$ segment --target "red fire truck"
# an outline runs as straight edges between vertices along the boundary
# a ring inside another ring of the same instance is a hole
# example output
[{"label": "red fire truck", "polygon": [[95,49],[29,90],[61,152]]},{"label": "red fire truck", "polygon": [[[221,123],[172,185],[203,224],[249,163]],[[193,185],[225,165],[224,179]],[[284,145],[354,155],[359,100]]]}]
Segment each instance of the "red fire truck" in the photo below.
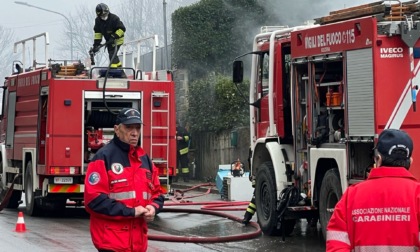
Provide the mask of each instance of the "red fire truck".
[{"label": "red fire truck", "polygon": [[[256,36],[253,42],[251,75],[250,80],[250,120],[251,148],[250,165],[252,177],[256,181],[255,192],[258,222],[265,234],[271,235],[292,233],[297,218],[319,219],[325,237],[326,226],[338,201],[348,186],[364,180],[373,165],[373,147],[381,131],[388,128],[402,129],[410,134],[416,146],[420,146],[420,111],[416,111],[416,97],[420,80],[419,70],[420,66],[420,23],[418,19],[419,5],[414,1],[389,5],[381,1],[337,11],[304,25],[295,27],[263,27],[261,33]],[[243,61],[234,61],[234,82],[241,82],[243,77]],[[290,193],[288,200],[282,192],[286,188],[297,188],[298,200],[288,201],[294,197]],[[419,161],[415,160],[410,170],[416,177],[420,178]],[[420,148],[414,148],[413,157],[420,157]]]},{"label": "red fire truck", "polygon": [[[61,209],[70,203],[78,205],[83,205],[84,179],[87,166],[91,157],[113,137],[113,128],[117,112],[122,108],[131,107],[138,109],[141,113],[144,124],[141,130],[140,144],[145,149],[159,169],[161,183],[167,190],[171,176],[175,173],[176,158],[175,121],[175,103],[174,84],[171,73],[166,71],[156,71],[146,73],[134,68],[108,69],[94,66],[88,70],[82,62],[47,60],[48,34],[44,33],[15,43],[15,49],[22,45],[23,62],[16,61],[16,71],[5,79],[1,120],[0,188],[2,205],[15,209],[21,202],[21,196],[24,191],[27,214],[36,216],[45,208]],[[34,62],[33,68],[25,71],[25,42],[34,41],[34,55],[37,55],[35,40],[45,38],[45,63]],[[128,78],[121,78],[123,70]]]}]

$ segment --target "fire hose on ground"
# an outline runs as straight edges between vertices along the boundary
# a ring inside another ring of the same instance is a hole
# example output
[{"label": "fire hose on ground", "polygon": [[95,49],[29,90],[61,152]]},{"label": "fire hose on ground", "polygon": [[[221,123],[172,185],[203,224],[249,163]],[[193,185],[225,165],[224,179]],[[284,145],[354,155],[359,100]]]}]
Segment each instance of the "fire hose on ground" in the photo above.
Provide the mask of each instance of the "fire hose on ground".
[{"label": "fire hose on ground", "polygon": [[2,211],[8,204],[13,192],[14,185],[17,180],[20,176],[20,174],[16,174],[12,182],[12,183],[6,193],[5,193],[3,198],[1,202],[0,203],[0,211]]},{"label": "fire hose on ground", "polygon": [[[179,190],[174,193],[173,202],[165,203],[165,205],[161,212],[185,213],[200,214],[217,216],[241,223],[242,222],[242,218],[229,214],[221,212],[219,211],[243,211],[247,208],[242,206],[250,204],[247,202],[236,202],[214,201],[196,202],[184,201],[187,198],[197,197],[209,193],[210,189],[205,193],[192,196],[184,196],[183,193],[203,186],[214,186],[214,184],[206,183],[208,184],[201,184],[182,191]],[[163,235],[149,234],[148,236],[150,240],[173,242],[196,243],[211,243],[224,242],[237,241],[256,238],[260,236],[262,232],[258,224],[254,222],[251,222],[247,225],[253,227],[255,231],[246,233],[229,235],[229,236],[204,237],[200,236],[189,236],[167,235]],[[190,205],[197,205],[202,206],[201,209],[191,208],[177,208],[183,206],[188,206]]]}]

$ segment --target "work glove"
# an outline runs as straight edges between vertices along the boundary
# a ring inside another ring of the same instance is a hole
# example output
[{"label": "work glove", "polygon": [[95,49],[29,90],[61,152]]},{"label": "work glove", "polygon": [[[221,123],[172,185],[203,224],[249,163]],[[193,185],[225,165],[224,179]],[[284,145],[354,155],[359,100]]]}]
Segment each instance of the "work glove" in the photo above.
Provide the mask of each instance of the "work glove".
[{"label": "work glove", "polygon": [[99,45],[94,44],[92,49],[93,53],[97,53],[99,50],[100,49]]},{"label": "work glove", "polygon": [[113,46],[115,46],[115,42],[116,38],[115,34],[111,34],[110,39],[109,37],[108,43],[112,45]]}]

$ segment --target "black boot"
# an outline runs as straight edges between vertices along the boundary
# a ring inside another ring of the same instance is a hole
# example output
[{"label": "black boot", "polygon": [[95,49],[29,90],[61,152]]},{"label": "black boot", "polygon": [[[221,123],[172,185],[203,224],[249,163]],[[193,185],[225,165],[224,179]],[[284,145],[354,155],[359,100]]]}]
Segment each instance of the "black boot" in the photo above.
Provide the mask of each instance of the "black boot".
[{"label": "black boot", "polygon": [[253,216],[250,212],[247,211],[244,216],[243,221],[242,219],[242,224],[247,225],[248,225]]}]

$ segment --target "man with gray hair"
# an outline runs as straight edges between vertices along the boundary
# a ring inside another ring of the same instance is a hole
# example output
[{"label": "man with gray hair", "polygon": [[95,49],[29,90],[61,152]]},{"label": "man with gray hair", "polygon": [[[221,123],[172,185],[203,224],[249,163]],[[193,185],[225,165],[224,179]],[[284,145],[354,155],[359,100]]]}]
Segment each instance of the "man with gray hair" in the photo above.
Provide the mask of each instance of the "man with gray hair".
[{"label": "man with gray hair", "polygon": [[413,142],[410,136],[402,130],[386,129],[379,136],[377,144],[374,149],[374,157],[375,167],[371,171],[367,180],[349,187],[336,205],[331,219],[327,227],[326,252],[341,251],[395,251],[401,252],[416,251],[420,247],[419,236],[420,204],[420,184],[408,170],[412,162]]}]

